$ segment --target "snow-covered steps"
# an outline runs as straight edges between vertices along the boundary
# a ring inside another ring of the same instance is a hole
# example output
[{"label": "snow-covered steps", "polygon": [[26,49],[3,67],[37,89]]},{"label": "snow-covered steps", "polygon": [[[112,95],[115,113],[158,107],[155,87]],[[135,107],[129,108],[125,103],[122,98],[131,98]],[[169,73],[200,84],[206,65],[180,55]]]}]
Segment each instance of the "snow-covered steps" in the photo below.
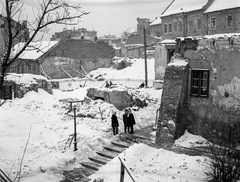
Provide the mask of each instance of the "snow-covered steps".
[{"label": "snow-covered steps", "polygon": [[96,157],[89,157],[90,160],[99,164],[103,165],[107,164],[107,162],[111,161],[107,158],[105,158],[98,156]]},{"label": "snow-covered steps", "polygon": [[97,151],[96,153],[101,156],[104,157],[111,159],[115,158],[118,154],[119,153],[114,152],[106,151],[108,150],[105,150],[101,151]]},{"label": "snow-covered steps", "polygon": [[96,171],[98,171],[101,166],[101,165],[96,163],[90,162],[81,162],[80,164],[89,169]]},{"label": "snow-covered steps", "polygon": [[125,148],[129,148],[131,144],[126,142],[118,141],[113,141],[111,142],[114,146],[115,145],[119,147]]},{"label": "snow-covered steps", "polygon": [[127,148],[123,147],[125,148],[113,146],[104,146],[104,150],[105,149],[109,151],[120,153],[121,153]]},{"label": "snow-covered steps", "polygon": [[85,167],[81,167],[79,168],[75,168],[69,171],[64,171],[64,173],[63,173],[65,177],[65,179],[60,182],[85,182],[90,181],[90,179],[86,177],[89,176],[94,173],[94,171],[89,169],[86,169]]}]

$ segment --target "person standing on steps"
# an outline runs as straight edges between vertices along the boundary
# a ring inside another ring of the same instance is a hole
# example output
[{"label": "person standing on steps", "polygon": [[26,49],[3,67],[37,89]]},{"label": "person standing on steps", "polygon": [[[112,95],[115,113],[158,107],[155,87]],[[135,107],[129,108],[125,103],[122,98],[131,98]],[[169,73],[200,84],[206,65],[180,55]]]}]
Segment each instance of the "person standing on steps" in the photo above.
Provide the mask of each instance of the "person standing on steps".
[{"label": "person standing on steps", "polygon": [[117,118],[116,113],[117,112],[113,111],[111,119],[112,123],[113,135],[119,134],[118,133],[118,125],[119,127],[118,119]]},{"label": "person standing on steps", "polygon": [[130,128],[128,124],[128,109],[126,109],[124,110],[123,119],[124,129],[124,133],[128,132],[126,131],[130,132]]},{"label": "person standing on steps", "polygon": [[129,108],[128,111],[129,112],[128,119],[130,129],[130,133],[133,134],[134,134],[134,130],[133,125],[135,125],[136,124],[134,116],[132,112],[131,108]]}]

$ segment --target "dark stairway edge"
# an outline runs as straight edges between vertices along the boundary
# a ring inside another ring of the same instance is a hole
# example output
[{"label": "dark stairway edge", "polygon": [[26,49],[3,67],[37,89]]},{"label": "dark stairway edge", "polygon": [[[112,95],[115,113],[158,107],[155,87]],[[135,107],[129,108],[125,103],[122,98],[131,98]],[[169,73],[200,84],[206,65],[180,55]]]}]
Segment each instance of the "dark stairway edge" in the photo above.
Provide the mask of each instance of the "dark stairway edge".
[{"label": "dark stairway edge", "polygon": [[126,143],[127,142],[117,141],[111,141],[112,144],[118,146],[126,148],[129,148],[130,144]]},{"label": "dark stairway edge", "polygon": [[133,137],[145,140],[154,141],[150,138],[148,138],[144,136],[136,134],[132,134]]},{"label": "dark stairway edge", "polygon": [[80,162],[81,165],[92,170],[97,171],[98,171],[101,166],[102,165],[90,162]]},{"label": "dark stairway edge", "polygon": [[83,177],[81,180],[81,182],[88,182],[92,180],[86,177]]},{"label": "dark stairway edge", "polygon": [[118,154],[117,153],[113,153],[109,151],[99,151],[95,153],[99,154],[98,155],[111,159],[115,158]]},{"label": "dark stairway edge", "polygon": [[118,153],[122,153],[126,148],[123,148],[111,146],[103,146],[103,148],[109,151],[113,151]]},{"label": "dark stairway edge", "polygon": [[107,164],[107,162],[111,161],[107,159],[102,157],[87,157],[92,161],[103,165]]}]

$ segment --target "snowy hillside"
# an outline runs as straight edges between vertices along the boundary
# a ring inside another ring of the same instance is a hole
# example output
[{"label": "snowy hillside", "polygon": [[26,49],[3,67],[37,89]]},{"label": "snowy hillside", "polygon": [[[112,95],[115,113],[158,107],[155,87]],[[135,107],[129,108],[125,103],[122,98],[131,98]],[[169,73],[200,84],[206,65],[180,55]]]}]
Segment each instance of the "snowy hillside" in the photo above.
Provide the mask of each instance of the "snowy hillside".
[{"label": "snowy hillside", "polygon": [[[63,92],[59,90],[54,90],[52,95],[40,89],[38,93],[33,91],[29,92],[22,98],[6,101],[0,108],[0,168],[9,175],[11,179],[14,179],[19,171],[22,157],[26,146],[25,158],[22,162],[21,178],[21,182],[58,182],[64,179],[63,170],[71,169],[80,166],[80,162],[93,154],[95,150],[101,150],[104,145],[109,144],[111,139],[118,136],[113,136],[111,127],[110,116],[113,110],[115,110],[119,119],[119,125],[120,132],[123,132],[122,111],[117,110],[113,105],[100,100],[88,100],[82,104],[77,104],[77,114],[83,117],[77,117],[77,138],[78,150],[74,153],[73,146],[65,148],[65,144],[70,134],[73,134],[73,112],[69,112],[69,108],[68,99],[77,99],[82,100],[86,97],[87,87],[85,88],[79,88],[69,92]],[[178,154],[162,149],[156,149],[144,144],[135,144],[120,155],[131,169],[137,180],[146,182],[169,181],[204,181],[205,176],[203,171],[205,167],[204,164],[209,159],[202,157],[194,157],[182,154]],[[142,94],[152,98],[153,102],[149,103],[148,107],[141,108],[139,111],[133,111],[136,121],[135,129],[139,134],[143,134],[154,126],[155,123],[156,111],[160,104],[162,90],[154,90],[152,87],[147,89],[137,89]],[[135,61],[132,66],[122,70],[115,71],[111,68],[97,71],[105,74],[106,78],[132,78],[130,79],[144,78],[140,69],[144,69],[141,59]],[[90,178],[93,180],[99,177],[104,179],[104,182],[111,181],[119,181],[119,172],[120,166],[118,158],[115,158]],[[192,145],[198,140],[203,141],[201,137],[192,135],[186,132],[184,136],[176,142],[176,145],[181,145],[185,146]],[[154,66],[153,61],[149,60],[149,77],[154,74]],[[151,130],[148,134],[153,141],[155,138],[155,132]],[[126,174],[126,181],[130,181]],[[102,116],[100,115],[99,107],[102,112]]]}]

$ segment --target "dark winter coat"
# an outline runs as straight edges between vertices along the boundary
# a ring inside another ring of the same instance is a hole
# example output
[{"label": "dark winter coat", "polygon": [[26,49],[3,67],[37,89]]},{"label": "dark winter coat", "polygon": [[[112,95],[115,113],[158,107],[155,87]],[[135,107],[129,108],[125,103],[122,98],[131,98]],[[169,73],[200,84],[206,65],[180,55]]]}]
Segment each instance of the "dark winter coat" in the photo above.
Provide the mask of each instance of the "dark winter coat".
[{"label": "dark winter coat", "polygon": [[124,114],[123,115],[123,120],[124,126],[127,126],[128,121],[128,117],[126,113]]},{"label": "dark winter coat", "polygon": [[132,125],[136,124],[134,116],[131,112],[128,117],[128,126],[132,126]]},{"label": "dark winter coat", "polygon": [[118,120],[116,115],[114,113],[111,118],[112,122],[112,127],[117,126],[119,126]]}]

